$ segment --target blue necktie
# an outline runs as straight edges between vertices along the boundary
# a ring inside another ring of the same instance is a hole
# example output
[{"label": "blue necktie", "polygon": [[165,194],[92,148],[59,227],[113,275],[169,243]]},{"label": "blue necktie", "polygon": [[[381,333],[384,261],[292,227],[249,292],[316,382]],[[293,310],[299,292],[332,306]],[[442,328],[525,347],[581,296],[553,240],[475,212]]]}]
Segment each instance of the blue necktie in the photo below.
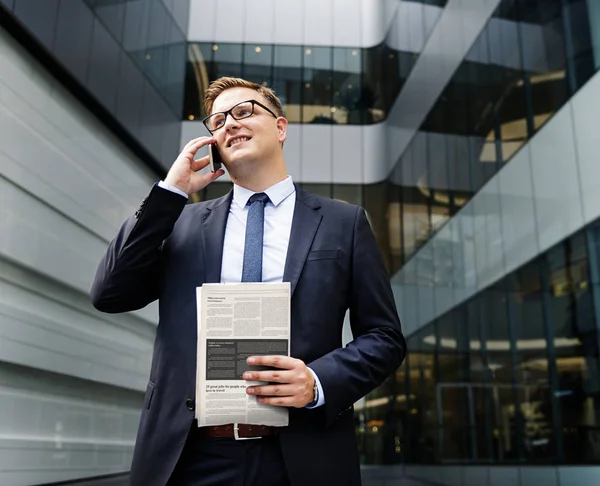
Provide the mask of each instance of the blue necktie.
[{"label": "blue necktie", "polygon": [[250,208],[248,214],[246,226],[245,242],[243,262],[242,278],[242,282],[262,282],[262,276],[263,245],[264,227],[264,206],[269,201],[269,197],[264,193],[256,193],[250,197],[247,204]]}]

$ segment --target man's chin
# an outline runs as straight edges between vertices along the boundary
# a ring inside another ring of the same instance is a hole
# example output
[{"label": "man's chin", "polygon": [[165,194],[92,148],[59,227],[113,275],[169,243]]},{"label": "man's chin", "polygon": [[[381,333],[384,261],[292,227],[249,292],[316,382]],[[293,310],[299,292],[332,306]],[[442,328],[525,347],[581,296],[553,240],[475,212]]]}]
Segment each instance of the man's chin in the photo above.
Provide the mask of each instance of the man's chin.
[{"label": "man's chin", "polygon": [[225,164],[228,169],[230,168],[234,169],[242,165],[246,165],[251,164],[254,159],[250,154],[236,153],[229,157],[227,163]]}]

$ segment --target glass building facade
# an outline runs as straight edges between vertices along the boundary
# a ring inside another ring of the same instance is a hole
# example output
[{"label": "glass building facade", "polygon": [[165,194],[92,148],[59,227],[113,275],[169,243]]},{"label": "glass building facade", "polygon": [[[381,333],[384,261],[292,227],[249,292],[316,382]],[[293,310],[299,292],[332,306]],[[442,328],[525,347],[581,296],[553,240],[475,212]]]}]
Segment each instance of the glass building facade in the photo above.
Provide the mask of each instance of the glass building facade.
[{"label": "glass building facade", "polygon": [[423,328],[409,338],[410,356],[397,374],[366,400],[360,416],[365,463],[388,464],[403,461],[413,464],[598,464],[600,460],[600,394],[598,288],[598,240],[600,223],[593,223]]},{"label": "glass building facade", "polygon": [[157,171],[166,170],[179,147],[180,131],[179,121],[183,103],[187,21],[189,12],[189,1],[165,2],[158,0],[115,1],[111,0],[1,0],[8,13],[6,25],[14,31],[15,24],[26,33],[24,39],[71,90],[81,96],[86,105],[94,104],[94,111],[122,136],[128,137],[128,143],[136,149],[144,159],[155,166]]},{"label": "glass building facade", "polygon": [[[479,465],[600,464],[600,386],[598,290],[598,224],[595,220],[409,335],[409,356],[399,371],[358,408],[364,462],[370,464]],[[388,181],[387,217],[394,216],[396,223],[389,223],[388,258],[392,274],[413,258],[428,258],[422,248],[495,176],[594,75],[598,68],[598,4],[588,1],[543,1],[503,0],[443,92]],[[434,248],[443,266],[417,274],[420,287],[453,282],[462,257],[451,246]],[[510,228],[499,228],[499,237]],[[544,228],[530,228],[534,235]],[[570,171],[578,170],[574,159]]]},{"label": "glass building facade", "polygon": [[[387,267],[408,340],[409,354],[403,366],[380,387],[355,404],[355,422],[366,485],[381,485],[366,473],[375,471],[390,484],[403,484],[394,471],[450,486],[551,485],[597,484],[600,459],[600,198],[597,115],[600,110],[600,2],[593,0],[386,1],[370,0],[280,2],[264,0],[274,8],[272,35],[257,36],[255,8],[231,9],[238,0],[0,0],[0,40],[13,35],[35,59],[31,61],[13,45],[0,45],[0,193],[10,224],[0,245],[0,336],[22,355],[7,355],[8,346],[0,347],[0,406],[9,411],[0,421],[0,431],[14,464],[0,455],[0,484],[31,484],[126,471],[130,461],[154,335],[152,313],[102,319],[85,305],[94,266],[122,219],[133,212],[153,181],[163,178],[189,133],[204,134],[202,96],[212,79],[236,75],[273,88],[282,101],[295,138],[319,135],[310,151],[307,142],[286,141],[286,150],[301,148],[316,167],[332,154],[343,153],[340,170],[298,170],[293,179],[302,189],[365,207]],[[434,65],[448,64],[454,48],[431,49],[438,33],[448,45],[477,19],[483,4],[493,5],[423,117],[402,150],[393,150],[416,113],[398,111],[408,87],[418,94],[409,106],[422,106],[442,69],[426,70],[427,55]],[[190,198],[190,202],[217,198],[230,190],[231,183],[215,182]],[[365,30],[351,38],[322,34],[323,25],[341,28]],[[30,164],[33,152],[49,156],[38,181]],[[47,79],[48,72],[80,102],[76,105]],[[200,36],[194,24],[215,25],[212,35]],[[362,10],[355,18],[336,19],[352,8]],[[378,164],[385,167],[376,178],[368,169]],[[298,23],[298,36],[282,35]],[[377,18],[370,27],[360,23],[370,15]],[[341,142],[352,147],[344,152],[333,146]],[[354,174],[346,178],[346,156]],[[31,426],[30,414],[40,418]]]},{"label": "glass building facade", "polygon": [[201,101],[209,82],[222,76],[236,76],[271,87],[281,99],[286,117],[292,123],[350,124],[361,125],[382,122],[401,89],[402,83],[414,63],[415,54],[394,50],[384,43],[370,48],[276,45],[253,45],[213,43],[193,43],[188,45],[184,118],[190,120],[200,119],[206,116]]}]

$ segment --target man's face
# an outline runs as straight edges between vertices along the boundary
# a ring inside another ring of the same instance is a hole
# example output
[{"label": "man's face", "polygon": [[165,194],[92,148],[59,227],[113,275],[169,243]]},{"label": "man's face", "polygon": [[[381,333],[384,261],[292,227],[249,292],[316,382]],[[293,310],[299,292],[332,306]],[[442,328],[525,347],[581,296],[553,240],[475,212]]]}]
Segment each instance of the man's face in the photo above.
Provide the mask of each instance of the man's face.
[{"label": "man's face", "polygon": [[[226,119],[225,125],[213,133],[213,137],[217,140],[217,144],[222,158],[226,165],[230,167],[236,164],[269,158],[285,139],[285,132],[286,124],[283,118],[276,118],[260,106],[254,105],[254,114],[241,120],[236,120],[229,114]],[[256,100],[266,106],[271,107],[265,98],[253,89],[240,87],[224,90],[215,100],[213,106],[212,113],[227,111],[240,102],[251,100]]]}]

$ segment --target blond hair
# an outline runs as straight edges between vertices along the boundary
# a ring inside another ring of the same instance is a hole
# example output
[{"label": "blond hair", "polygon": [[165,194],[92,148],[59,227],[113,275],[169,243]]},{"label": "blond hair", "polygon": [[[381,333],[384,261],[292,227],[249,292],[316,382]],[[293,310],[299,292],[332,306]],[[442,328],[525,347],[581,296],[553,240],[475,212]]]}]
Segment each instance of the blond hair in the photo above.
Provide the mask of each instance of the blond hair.
[{"label": "blond hair", "polygon": [[277,116],[284,117],[282,104],[273,90],[262,85],[239,78],[233,77],[222,77],[210,83],[209,87],[205,90],[204,106],[207,114],[211,114],[215,99],[225,90],[239,87],[253,89],[264,97],[274,110]]}]

